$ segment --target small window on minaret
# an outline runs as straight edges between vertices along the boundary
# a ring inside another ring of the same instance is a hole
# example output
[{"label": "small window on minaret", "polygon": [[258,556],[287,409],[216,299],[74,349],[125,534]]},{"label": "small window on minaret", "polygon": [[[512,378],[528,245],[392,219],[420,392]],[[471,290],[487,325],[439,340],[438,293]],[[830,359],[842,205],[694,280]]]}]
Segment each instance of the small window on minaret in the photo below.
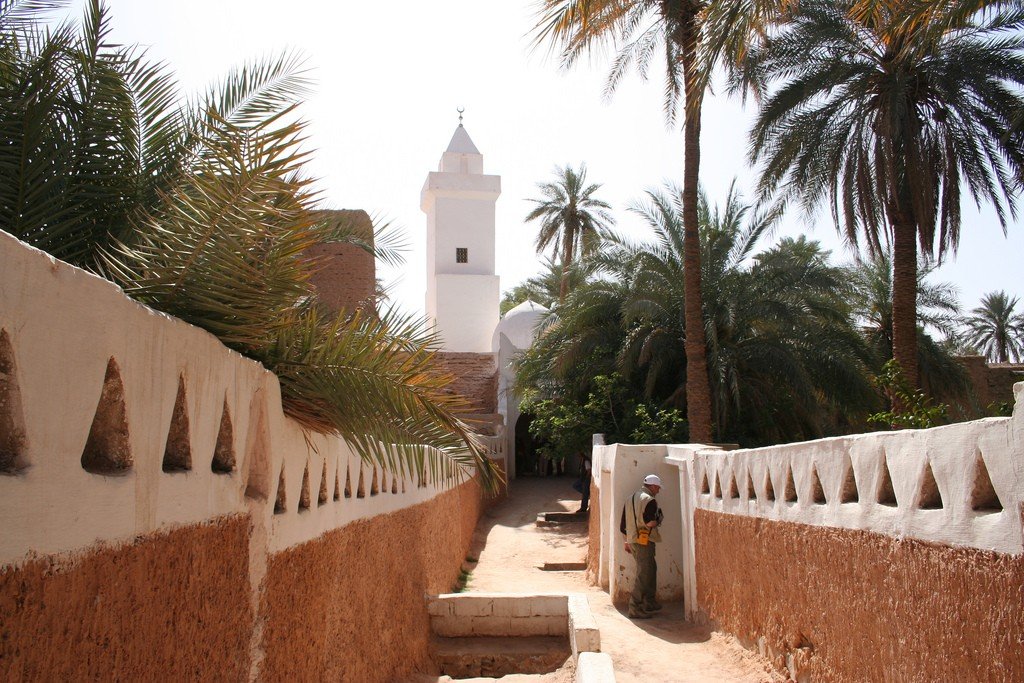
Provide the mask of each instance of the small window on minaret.
[{"label": "small window on minaret", "polygon": [[456,248],[456,263],[468,263],[468,248]]}]

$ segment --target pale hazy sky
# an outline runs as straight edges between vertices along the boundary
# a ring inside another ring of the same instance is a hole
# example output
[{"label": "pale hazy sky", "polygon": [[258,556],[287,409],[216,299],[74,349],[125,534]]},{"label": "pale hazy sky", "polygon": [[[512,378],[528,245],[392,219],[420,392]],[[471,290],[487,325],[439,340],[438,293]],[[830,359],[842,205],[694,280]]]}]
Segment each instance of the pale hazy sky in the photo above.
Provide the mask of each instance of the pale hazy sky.
[{"label": "pale hazy sky", "polygon": [[[613,205],[621,231],[640,237],[644,230],[624,208],[646,189],[682,177],[681,132],[665,127],[660,76],[656,71],[648,83],[629,77],[608,101],[602,95],[610,56],[583,63],[567,73],[542,51],[531,51],[529,37],[536,0],[401,0],[386,2],[231,0],[109,0],[115,40],[147,47],[149,56],[169,63],[185,93],[197,92],[248,59],[294,49],[306,56],[316,88],[301,112],[310,123],[310,146],[315,149],[310,166],[329,208],[359,208],[403,226],[409,247],[403,269],[379,272],[393,287],[393,298],[408,312],[423,312],[425,219],[419,208],[420,191],[428,171],[434,170],[457,124],[456,107],[465,107],[465,127],[483,155],[485,172],[502,176],[502,195],[497,204],[497,268],[503,292],[540,269],[533,247],[537,227],[523,222],[538,181],[548,180],[555,165],[587,163],[589,179],[603,185],[600,196]],[[1023,296],[1024,220],[1011,225],[1005,239],[991,210],[977,213],[970,204],[965,210],[961,249],[932,279],[955,282],[965,308],[975,307],[983,293],[999,289]],[[742,189],[752,188],[753,174],[744,160],[749,117],[735,100],[713,97],[705,104],[702,140],[702,180],[713,201],[722,201],[733,177]],[[786,217],[779,234],[808,233],[846,261],[849,257],[827,218],[812,226],[796,215]]]}]

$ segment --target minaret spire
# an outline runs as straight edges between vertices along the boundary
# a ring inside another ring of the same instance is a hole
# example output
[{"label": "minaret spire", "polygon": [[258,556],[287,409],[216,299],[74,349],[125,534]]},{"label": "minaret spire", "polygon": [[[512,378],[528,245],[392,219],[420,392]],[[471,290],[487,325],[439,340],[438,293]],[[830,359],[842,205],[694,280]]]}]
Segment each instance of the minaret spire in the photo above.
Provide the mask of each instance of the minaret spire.
[{"label": "minaret spire", "polygon": [[[421,194],[421,207],[427,218],[427,254],[425,312],[441,338],[443,352],[491,354],[493,333],[499,318],[500,282],[495,270],[495,206],[501,190],[500,177],[483,173],[483,157],[460,120],[447,149],[443,152],[437,172],[429,172]],[[465,108],[457,107],[461,119]]]}]

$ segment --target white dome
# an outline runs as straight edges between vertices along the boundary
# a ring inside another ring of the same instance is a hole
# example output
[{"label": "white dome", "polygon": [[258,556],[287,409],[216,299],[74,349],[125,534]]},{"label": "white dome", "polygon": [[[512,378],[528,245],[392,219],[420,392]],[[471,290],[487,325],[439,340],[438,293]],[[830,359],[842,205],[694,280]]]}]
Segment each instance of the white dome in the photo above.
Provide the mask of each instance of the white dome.
[{"label": "white dome", "polygon": [[528,299],[507,312],[499,322],[495,330],[492,343],[493,351],[499,351],[501,335],[505,336],[515,349],[522,350],[530,347],[533,342],[537,326],[543,318],[549,312],[547,308]]}]

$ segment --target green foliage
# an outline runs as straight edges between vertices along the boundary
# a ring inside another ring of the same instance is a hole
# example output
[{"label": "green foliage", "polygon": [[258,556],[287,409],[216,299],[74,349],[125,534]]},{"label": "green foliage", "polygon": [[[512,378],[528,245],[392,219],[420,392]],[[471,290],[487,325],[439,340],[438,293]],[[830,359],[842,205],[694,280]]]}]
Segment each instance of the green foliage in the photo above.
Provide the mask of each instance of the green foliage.
[{"label": "green foliage", "polygon": [[780,207],[795,205],[811,216],[824,203],[830,207],[834,223],[852,246],[863,242],[873,257],[892,249],[894,265],[893,302],[894,356],[902,360],[911,383],[918,384],[915,294],[918,248],[925,258],[956,252],[960,237],[963,195],[992,206],[1005,232],[1008,218],[1014,216],[1024,170],[1024,128],[1018,124],[1024,107],[1024,36],[1020,3],[942,3],[909,1],[841,3],[834,0],[803,0],[788,5],[784,20],[747,54],[736,87],[751,86],[761,94],[759,112],[751,133],[750,160],[760,165],[760,201]]},{"label": "green foliage", "polygon": [[931,399],[922,391],[913,388],[907,380],[898,362],[893,358],[884,364],[881,372],[875,379],[876,385],[890,403],[891,409],[868,416],[868,422],[886,426],[892,429],[924,429],[936,426],[944,422],[949,407],[945,404],[932,405]]},{"label": "green foliage", "polygon": [[688,436],[688,431],[685,417],[677,408],[664,409],[660,408],[652,408],[645,404],[640,404],[635,407],[634,415],[636,426],[630,431],[630,442],[639,444],[650,443],[685,443]]},{"label": "green foliage", "polygon": [[472,571],[465,568],[460,568],[459,575],[452,589],[451,593],[461,593],[466,592],[469,588],[469,584],[472,578]]},{"label": "green foliage", "polygon": [[530,432],[540,444],[537,452],[551,459],[571,459],[590,450],[593,434],[604,434],[607,443],[684,443],[688,435],[686,421],[677,409],[665,409],[639,402],[636,396],[629,393],[622,378],[616,374],[593,376],[593,389],[581,402],[570,399],[548,399],[526,402],[522,410],[535,416],[530,425]]},{"label": "green foliage", "polygon": [[304,126],[295,111],[309,86],[298,59],[290,54],[245,65],[194,102],[182,104],[169,72],[145,61],[143,52],[109,42],[109,17],[100,0],[90,1],[81,27],[64,25],[47,32],[36,23],[49,3],[5,2],[0,8],[0,183],[0,224],[20,239],[114,280],[133,298],[216,334],[225,344],[258,361],[280,377],[284,411],[305,428],[343,436],[364,459],[376,461],[396,473],[433,481],[480,472],[485,485],[493,486],[499,477],[466,419],[469,407],[446,391],[451,378],[440,373],[432,361],[438,342],[419,321],[389,313],[325,312],[309,279],[321,263],[307,254],[317,244],[342,241],[362,246],[381,258],[395,260],[389,237],[376,246],[355,226],[317,210],[305,171]]},{"label": "green foliage", "polygon": [[526,217],[527,222],[538,220],[541,224],[535,245],[538,255],[550,246],[559,261],[561,272],[559,299],[564,300],[569,288],[569,272],[577,258],[595,253],[614,221],[609,211],[611,206],[594,196],[601,186],[596,183],[586,184],[586,164],[581,164],[578,170],[568,166],[555,168],[555,182],[537,183],[542,198],[528,200],[537,205]]},{"label": "green foliage", "polygon": [[1024,361],[1024,313],[1015,310],[1020,298],[1011,296],[1002,291],[987,293],[982,299],[979,306],[971,311],[971,315],[964,321],[964,342],[981,350],[990,362],[1004,363]]},{"label": "green foliage", "polygon": [[[900,0],[851,12],[850,5],[829,0],[801,0],[778,28],[750,52],[738,79],[766,94],[751,133],[751,157],[762,163],[761,191],[785,204],[793,202],[809,212],[827,201],[851,245],[863,239],[873,255],[882,253],[895,226],[909,221],[923,250],[940,254],[957,248],[961,224],[961,194],[966,190],[978,202],[990,202],[1004,228],[1014,205],[1024,169],[1024,129],[1011,126],[1024,105],[1024,41],[1019,4],[1010,4],[1005,11],[986,11],[986,3],[935,4]],[[959,4],[961,12],[946,11]]]},{"label": "green foliage", "polygon": [[1000,402],[991,402],[986,408],[986,414],[991,417],[1011,417],[1012,415],[1014,404],[1010,401],[1002,401]]},{"label": "green foliage", "polygon": [[[772,227],[771,216],[754,215],[733,191],[721,209],[700,201],[706,337],[717,439],[753,444],[782,442],[834,433],[838,419],[858,420],[877,404],[868,376],[870,354],[852,319],[845,271],[828,263],[828,254],[806,239],[786,240],[758,253],[757,244]],[[580,268],[588,275],[556,309],[543,333],[518,364],[519,389],[528,396],[552,399],[559,405],[584,405],[598,390],[596,377],[617,375],[620,379],[617,397],[631,406],[614,412],[620,425],[591,424],[586,428],[615,433],[624,441],[654,432],[672,433],[674,422],[664,411],[684,409],[687,364],[683,348],[684,267],[681,191],[671,186],[663,191],[652,191],[632,209],[654,230],[653,242],[633,245],[618,238]],[[656,420],[657,428],[640,427],[637,433],[622,427],[622,420]],[[634,412],[640,403],[651,407],[646,417]]]},{"label": "green foliage", "polygon": [[[929,279],[935,265],[928,264],[921,267],[917,272],[918,361],[920,386],[927,393],[949,401],[967,402],[970,390],[969,378],[962,365],[956,361],[956,334],[960,312],[960,307],[955,286],[945,282],[934,282]],[[851,304],[859,325],[873,356],[871,363],[872,367],[879,368],[893,356],[892,327],[893,323],[892,304],[893,284],[892,259],[885,254],[873,259],[864,259],[846,268],[845,272],[851,287]],[[943,335],[942,341],[936,341],[935,335]]]}]

